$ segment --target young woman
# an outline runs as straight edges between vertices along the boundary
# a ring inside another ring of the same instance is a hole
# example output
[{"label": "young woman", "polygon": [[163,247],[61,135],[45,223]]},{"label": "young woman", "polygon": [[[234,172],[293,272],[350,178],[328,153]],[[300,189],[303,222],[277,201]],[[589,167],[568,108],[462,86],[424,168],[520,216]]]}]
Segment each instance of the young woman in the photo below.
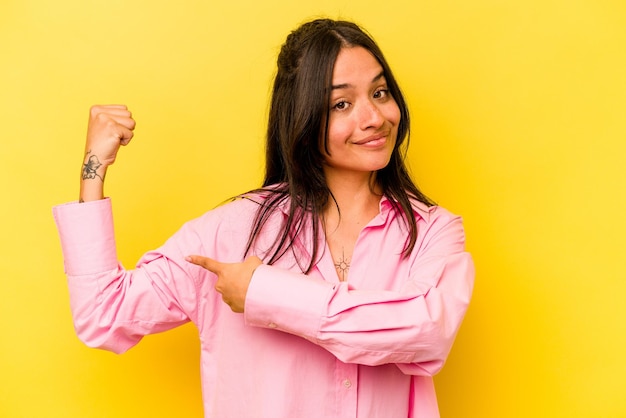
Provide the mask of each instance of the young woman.
[{"label": "young woman", "polygon": [[79,202],[53,208],[63,247],[76,331],[85,344],[122,353],[138,343],[142,337],[192,321],[199,329],[204,404],[206,417],[302,418],[319,417],[399,418],[439,416],[432,376],[442,368],[463,318],[471,296],[474,274],[471,256],[465,251],[462,219],[431,203],[412,182],[404,163],[410,118],[402,94],[379,48],[367,34],[353,23],[324,19],[307,22],[289,35],[279,54],[267,134],[266,175],[262,186],[187,223],[160,248],[145,254],[133,271],[124,269],[116,258],[110,200],[102,196],[106,169],[115,161],[120,145],[127,145],[133,136],[135,122],[126,106],[95,106],[91,109]]}]

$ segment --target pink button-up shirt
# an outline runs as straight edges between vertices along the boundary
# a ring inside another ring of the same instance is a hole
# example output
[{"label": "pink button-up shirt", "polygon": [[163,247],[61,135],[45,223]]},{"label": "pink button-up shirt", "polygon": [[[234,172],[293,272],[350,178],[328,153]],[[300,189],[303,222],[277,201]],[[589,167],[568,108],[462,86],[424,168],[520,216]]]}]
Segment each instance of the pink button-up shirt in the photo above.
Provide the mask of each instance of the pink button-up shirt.
[{"label": "pink button-up shirt", "polygon": [[[340,282],[327,247],[309,275],[302,274],[295,259],[310,253],[310,240],[306,234],[294,237],[294,249],[272,266],[263,264],[255,270],[248,290],[244,314],[233,313],[214,289],[215,275],[184,260],[185,255],[202,254],[223,262],[240,262],[258,204],[242,198],[215,209],[187,223],[160,248],[145,254],[133,270],[126,270],[117,259],[110,200],[60,205],[53,209],[61,239],[69,285],[71,305],[77,335],[88,345],[122,353],[138,343],[144,335],[164,331],[192,320],[198,328],[201,342],[201,370],[205,416],[219,418],[410,418],[439,417],[432,377],[443,366],[470,300],[474,277],[473,262],[464,247],[464,234],[461,219],[440,208],[414,204],[419,231],[416,245],[409,257],[402,258],[408,228],[386,198],[381,199],[380,212],[362,231],[355,245],[347,282]],[[279,209],[264,229],[252,253],[263,259],[286,214]]]}]

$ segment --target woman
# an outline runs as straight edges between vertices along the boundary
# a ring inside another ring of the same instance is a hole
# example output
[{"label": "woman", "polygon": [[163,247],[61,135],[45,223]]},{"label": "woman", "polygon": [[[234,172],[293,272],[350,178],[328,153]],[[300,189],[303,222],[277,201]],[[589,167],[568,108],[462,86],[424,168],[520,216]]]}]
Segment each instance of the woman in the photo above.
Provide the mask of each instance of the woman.
[{"label": "woman", "polygon": [[268,125],[266,175],[262,186],[187,223],[159,249],[145,254],[134,270],[126,270],[117,262],[110,201],[102,196],[106,169],[115,161],[119,147],[130,142],[135,123],[126,106],[96,106],[91,109],[79,202],[53,208],[62,241],[76,331],[85,344],[122,353],[140,341],[143,335],[164,331],[190,321],[198,327],[201,343],[203,397],[206,417],[299,417],[439,417],[432,377],[443,366],[470,300],[474,277],[472,259],[465,251],[462,219],[431,203],[411,181],[403,160],[410,118],[402,94],[382,54],[372,39],[353,23],[323,19],[306,23],[289,35],[279,54]]}]

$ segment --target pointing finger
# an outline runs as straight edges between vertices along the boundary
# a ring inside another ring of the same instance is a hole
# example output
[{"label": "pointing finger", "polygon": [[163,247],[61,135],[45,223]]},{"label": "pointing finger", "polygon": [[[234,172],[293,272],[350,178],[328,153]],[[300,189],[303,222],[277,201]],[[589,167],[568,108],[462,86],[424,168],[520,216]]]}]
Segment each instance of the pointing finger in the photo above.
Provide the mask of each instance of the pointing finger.
[{"label": "pointing finger", "polygon": [[221,263],[217,261],[207,257],[196,255],[186,256],[186,261],[204,268],[216,274],[217,274],[220,269]]}]

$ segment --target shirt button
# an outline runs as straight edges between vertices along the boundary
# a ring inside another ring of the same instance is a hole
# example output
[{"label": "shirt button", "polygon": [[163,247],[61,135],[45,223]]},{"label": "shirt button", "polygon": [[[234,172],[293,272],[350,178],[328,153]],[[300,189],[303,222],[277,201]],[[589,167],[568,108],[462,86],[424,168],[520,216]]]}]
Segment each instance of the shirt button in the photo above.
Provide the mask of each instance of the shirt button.
[{"label": "shirt button", "polygon": [[350,388],[351,386],[351,381],[348,379],[347,379],[343,381],[343,386],[346,388]]},{"label": "shirt button", "polygon": [[277,325],[274,323],[272,322],[268,324],[268,327],[273,329],[277,328]]}]

